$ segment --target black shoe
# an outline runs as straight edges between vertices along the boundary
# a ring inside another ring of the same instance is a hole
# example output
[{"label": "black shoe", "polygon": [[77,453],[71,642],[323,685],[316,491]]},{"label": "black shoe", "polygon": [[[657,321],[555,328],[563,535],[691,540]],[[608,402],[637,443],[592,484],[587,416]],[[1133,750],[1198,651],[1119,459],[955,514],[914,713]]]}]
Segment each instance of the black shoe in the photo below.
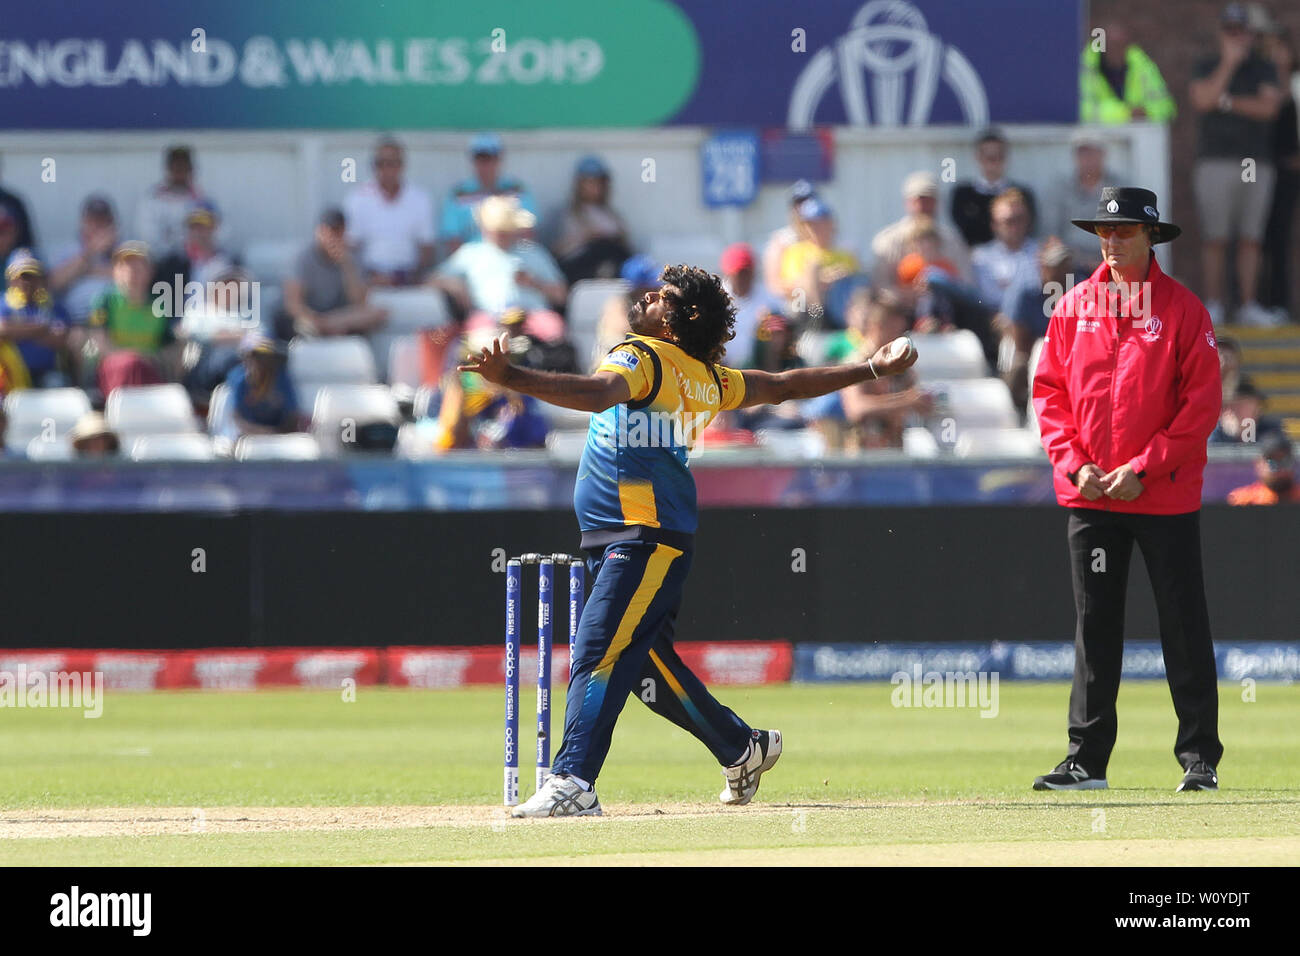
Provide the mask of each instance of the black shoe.
[{"label": "black shoe", "polygon": [[1218,781],[1215,769],[1204,761],[1195,761],[1188,767],[1182,780],[1175,792],[1202,791],[1218,791]]},{"label": "black shoe", "polygon": [[1051,773],[1034,778],[1033,790],[1078,790],[1107,789],[1108,785],[1105,778],[1092,778],[1085,769],[1077,763],[1073,757],[1068,757]]}]

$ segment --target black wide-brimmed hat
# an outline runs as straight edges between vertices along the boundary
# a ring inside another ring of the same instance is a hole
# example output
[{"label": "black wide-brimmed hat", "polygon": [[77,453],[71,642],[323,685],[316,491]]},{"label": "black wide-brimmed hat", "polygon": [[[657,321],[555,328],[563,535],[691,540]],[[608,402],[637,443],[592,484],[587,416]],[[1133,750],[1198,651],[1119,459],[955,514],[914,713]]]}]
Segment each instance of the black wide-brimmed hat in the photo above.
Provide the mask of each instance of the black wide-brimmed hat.
[{"label": "black wide-brimmed hat", "polygon": [[1073,224],[1086,231],[1094,233],[1097,225],[1111,223],[1136,223],[1152,226],[1152,243],[1156,244],[1170,241],[1181,234],[1181,227],[1160,220],[1155,193],[1145,188],[1108,186],[1103,188],[1099,202],[1096,218],[1088,220],[1080,219],[1071,220]]}]

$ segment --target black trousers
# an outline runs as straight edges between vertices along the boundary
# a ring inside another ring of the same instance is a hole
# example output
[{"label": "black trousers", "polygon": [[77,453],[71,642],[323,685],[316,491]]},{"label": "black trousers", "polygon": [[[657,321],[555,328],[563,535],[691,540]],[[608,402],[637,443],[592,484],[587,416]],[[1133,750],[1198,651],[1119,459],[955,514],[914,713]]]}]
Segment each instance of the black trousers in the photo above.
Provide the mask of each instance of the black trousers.
[{"label": "black trousers", "polygon": [[1184,769],[1200,759],[1217,768],[1223,748],[1218,735],[1218,700],[1217,675],[1203,581],[1199,512],[1176,515],[1127,514],[1087,508],[1072,508],[1067,526],[1076,614],[1075,665],[1069,712],[1069,752],[1090,775],[1104,778],[1117,733],[1116,701],[1121,675],[1126,593],[1133,542],[1137,541],[1147,567],[1157,607],[1162,651],[1178,724],[1174,753]]}]

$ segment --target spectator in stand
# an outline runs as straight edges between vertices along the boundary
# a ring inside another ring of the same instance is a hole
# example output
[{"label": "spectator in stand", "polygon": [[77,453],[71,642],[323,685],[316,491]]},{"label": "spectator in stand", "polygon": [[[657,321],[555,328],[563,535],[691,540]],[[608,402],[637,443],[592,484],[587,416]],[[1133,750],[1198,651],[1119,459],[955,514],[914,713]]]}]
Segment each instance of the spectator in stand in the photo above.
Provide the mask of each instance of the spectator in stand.
[{"label": "spectator in stand", "polygon": [[232,440],[246,434],[279,434],[301,430],[303,426],[303,414],[294,388],[286,367],[286,352],[283,344],[259,332],[249,332],[241,342],[238,349],[239,361],[228,373],[225,384],[229,387],[231,414],[230,423]]},{"label": "spectator in stand", "polygon": [[[1191,103],[1199,115],[1198,148],[1193,178],[1202,231],[1202,269],[1205,287],[1205,305],[1215,326],[1226,320],[1225,302],[1227,242],[1237,239],[1236,277],[1241,303],[1234,319],[1245,326],[1275,326],[1278,320],[1257,302],[1261,244],[1267,222],[1275,178],[1269,139],[1282,102],[1274,65],[1253,52],[1247,12],[1241,3],[1230,3],[1220,17],[1219,53],[1197,64],[1190,90]],[[1244,177],[1243,160],[1254,160],[1254,178]]]},{"label": "spectator in stand", "polygon": [[93,194],[85,200],[81,210],[78,239],[64,247],[54,258],[49,281],[51,292],[60,297],[72,323],[80,325],[86,323],[93,300],[112,284],[112,253],[119,243],[118,232],[113,207],[107,198]]},{"label": "spectator in stand", "polygon": [[551,249],[569,284],[592,278],[611,278],[617,275],[621,264],[631,255],[624,220],[610,204],[610,171],[601,159],[595,156],[586,156],[578,162],[575,172],[571,199],[560,221],[559,233]]},{"label": "spectator in stand", "polygon": [[1225,404],[1229,402],[1236,393],[1239,386],[1244,383],[1250,383],[1250,379],[1241,370],[1241,357],[1240,346],[1236,340],[1228,336],[1219,336],[1217,339],[1222,383],[1223,387],[1222,399]]},{"label": "spectator in stand", "polygon": [[719,262],[724,288],[731,297],[736,313],[733,339],[725,346],[723,364],[740,368],[753,352],[759,327],[766,315],[782,312],[782,304],[778,298],[758,284],[753,248],[747,243],[736,243],[725,249]]},{"label": "spectator in stand", "polygon": [[1038,282],[1027,282],[1009,290],[1001,308],[998,326],[1010,340],[1011,359],[1003,374],[1018,410],[1023,414],[1027,411],[1029,396],[1028,365],[1033,346],[1046,335],[1049,319],[1055,303],[1068,289],[1072,253],[1061,239],[1051,236],[1042,243],[1038,257]]},{"label": "spectator in stand", "polygon": [[33,227],[25,204],[19,196],[0,186],[0,215],[6,214],[13,220],[15,231],[11,245],[6,249],[0,249],[0,261],[7,260],[9,253],[15,248],[26,248],[36,252],[37,246]]},{"label": "spectator in stand", "polygon": [[544,247],[523,237],[535,224],[535,217],[513,197],[491,196],[480,203],[479,216],[482,238],[465,243],[435,271],[431,284],[455,299],[470,315],[466,323],[467,330],[494,328],[507,309],[522,308],[526,314],[524,329],[528,334],[545,342],[557,342],[564,337],[564,321],[556,310],[564,307],[567,295],[563,274]]},{"label": "spectator in stand", "polygon": [[904,180],[902,191],[906,215],[883,229],[872,239],[871,247],[874,258],[873,281],[878,288],[891,288],[895,283],[899,263],[907,253],[912,227],[918,218],[924,216],[936,221],[940,237],[940,255],[955,265],[959,277],[964,280],[970,280],[969,254],[965,242],[956,230],[936,219],[938,202],[938,180],[931,172],[919,171],[911,174]]},{"label": "spectator in stand", "polygon": [[327,336],[365,334],[383,325],[387,318],[387,310],[367,303],[367,287],[352,251],[346,240],[346,217],[340,209],[330,207],[322,215],[315,229],[314,240],[297,258],[292,275],[283,284],[284,308],[292,320],[294,333],[310,336]]},{"label": "spectator in stand", "polygon": [[[535,399],[500,388],[475,374],[453,370],[448,372],[443,385],[442,400],[438,417],[439,429],[435,445],[436,450],[470,449],[544,448],[548,425]],[[465,352],[472,354],[491,344],[501,331],[511,335],[511,326],[505,324],[497,328],[483,328],[466,335]],[[511,353],[516,351],[516,339],[511,337]],[[526,361],[515,363],[537,368]]]},{"label": "spectator in stand", "polygon": [[486,198],[496,196],[516,199],[520,207],[532,215],[535,223],[537,211],[533,198],[521,180],[501,173],[503,147],[498,135],[486,131],[473,138],[470,148],[474,174],[454,185],[443,203],[439,235],[447,256],[451,256],[462,244],[480,239],[480,222],[477,215],[478,207]]},{"label": "spectator in stand", "polygon": [[923,333],[944,333],[960,328],[973,331],[980,340],[990,369],[997,368],[1000,334],[996,324],[998,304],[985,303],[976,287],[956,276],[951,261],[940,255],[940,236],[932,219],[923,216],[917,218],[911,228],[908,252],[899,264],[897,288],[888,291],[895,293],[905,309],[915,315],[914,330]]},{"label": "spectator in stand", "polygon": [[185,219],[186,230],[185,253],[186,269],[183,274],[187,280],[197,282],[205,285],[237,265],[236,257],[218,248],[216,237],[220,221],[220,217],[215,204],[208,200],[202,200],[192,206]]},{"label": "spectator in stand", "polygon": [[792,303],[792,309],[819,316],[831,284],[859,272],[858,258],[849,250],[835,246],[836,230],[833,214],[829,207],[815,196],[801,204],[798,210],[800,218],[800,240],[786,250],[782,258],[780,294]]},{"label": "spectator in stand", "polygon": [[67,365],[66,348],[69,323],[64,309],[55,303],[46,285],[44,267],[28,250],[18,250],[11,259],[5,271],[7,287],[3,301],[0,305],[0,341],[12,344],[20,354],[32,387],[58,387],[67,385],[69,380],[62,367]]},{"label": "spectator in stand", "polygon": [[114,286],[100,294],[92,305],[87,335],[94,362],[83,364],[83,377],[89,364],[95,364],[98,386],[105,399],[118,387],[160,383],[175,380],[179,364],[175,328],[180,316],[156,315],[151,298],[152,264],[148,248],[143,242],[130,241],[119,246],[113,257]]},{"label": "spectator in stand", "polygon": [[1282,434],[1274,433],[1260,441],[1259,454],[1255,467],[1257,479],[1255,483],[1231,491],[1227,498],[1227,504],[1237,506],[1262,505],[1275,505],[1279,503],[1300,503],[1300,484],[1296,480],[1294,454],[1291,442]]},{"label": "spectator in stand", "polygon": [[801,239],[798,209],[803,202],[816,196],[816,191],[810,182],[800,179],[791,186],[788,196],[788,222],[771,234],[764,248],[762,265],[764,285],[767,289],[775,292],[782,288],[781,275],[781,265],[785,252]]},{"label": "spectator in stand", "polygon": [[[775,373],[801,368],[806,365],[796,352],[796,331],[789,319],[780,313],[769,313],[760,324],[751,358],[743,366]],[[805,400],[794,400],[775,405],[763,405],[737,411],[725,424],[730,428],[738,427],[751,431],[766,429],[796,430],[805,427]]]},{"label": "spectator in stand", "polygon": [[990,209],[994,239],[972,250],[971,258],[976,287],[983,302],[993,309],[1000,309],[1008,291],[1027,283],[1037,284],[1039,243],[1029,237],[1030,208],[1023,193],[1013,188],[995,197]]},{"label": "spectator in stand", "polygon": [[1071,253],[1073,270],[1080,276],[1091,275],[1101,264],[1099,245],[1093,236],[1071,227],[1072,220],[1088,218],[1095,211],[1096,201],[1104,182],[1116,182],[1121,178],[1105,166],[1106,144],[1097,134],[1088,130],[1080,129],[1073,132],[1070,139],[1074,163],[1074,173],[1055,184],[1044,212],[1044,227],[1048,235],[1060,237]]},{"label": "spectator in stand", "polygon": [[1251,383],[1246,381],[1239,383],[1232,397],[1224,403],[1217,426],[1209,437],[1209,444],[1248,444],[1262,441],[1267,435],[1284,433],[1282,423],[1275,418],[1264,414],[1267,398]]},{"label": "spectator in stand", "polygon": [[1280,325],[1291,320],[1290,288],[1293,228],[1297,203],[1300,198],[1300,130],[1297,119],[1297,105],[1300,101],[1300,68],[1289,32],[1269,19],[1263,42],[1265,55],[1273,65],[1281,88],[1283,99],[1271,133],[1274,150],[1275,181],[1274,192],[1264,236],[1260,301]]},{"label": "spectator in stand", "polygon": [[108,425],[102,413],[95,411],[91,411],[84,414],[76,423],[69,433],[68,440],[77,459],[95,459],[117,457],[120,449],[120,441],[117,435]]},{"label": "spectator in stand", "polygon": [[1168,123],[1176,116],[1177,108],[1157,66],[1137,44],[1132,43],[1128,29],[1121,21],[1111,21],[1103,27],[1104,50],[1096,50],[1090,42],[1081,56],[1080,73],[1080,122],[1086,124],[1119,125],[1140,121]]},{"label": "spectator in stand", "polygon": [[183,257],[186,237],[186,219],[193,205],[205,198],[196,184],[193,156],[189,146],[173,146],[166,150],[164,157],[164,180],[150,191],[139,203],[136,213],[136,236],[150,248],[152,259],[160,264],[173,257]]},{"label": "spectator in stand", "polygon": [[386,135],[377,142],[372,158],[373,180],[351,190],[344,201],[348,242],[353,249],[369,283],[378,286],[406,286],[421,283],[433,262],[435,233],[432,200],[424,189],[404,181],[405,151],[400,142]]},{"label": "spectator in stand", "polygon": [[[926,416],[934,410],[932,396],[917,387],[916,372],[910,370],[902,375],[864,383],[804,403],[804,413],[825,437],[829,448],[851,452],[880,448],[902,448],[902,432],[911,415]],[[863,360],[883,344],[905,333],[908,325],[907,310],[902,301],[889,290],[859,289],[853,293],[847,311],[847,328],[831,342],[827,355],[829,364],[843,364]]]},{"label": "spectator in stand", "polygon": [[176,330],[177,337],[185,340],[187,359],[182,381],[196,406],[201,408],[207,405],[215,388],[226,380],[229,373],[240,361],[239,347],[253,321],[240,312],[241,290],[251,288],[252,276],[238,267],[228,265],[223,272],[215,272],[205,281],[204,300],[197,309],[192,309],[187,300],[185,314]]},{"label": "spectator in stand", "polygon": [[1027,234],[1033,234],[1036,226],[1036,206],[1032,190],[1026,185],[1008,180],[1005,175],[1010,143],[998,128],[987,128],[976,139],[975,154],[980,176],[972,181],[957,182],[951,197],[951,218],[966,244],[972,248],[992,241],[994,233],[991,223],[991,206],[996,197],[1012,189],[1018,190],[1022,196],[1029,215]]}]

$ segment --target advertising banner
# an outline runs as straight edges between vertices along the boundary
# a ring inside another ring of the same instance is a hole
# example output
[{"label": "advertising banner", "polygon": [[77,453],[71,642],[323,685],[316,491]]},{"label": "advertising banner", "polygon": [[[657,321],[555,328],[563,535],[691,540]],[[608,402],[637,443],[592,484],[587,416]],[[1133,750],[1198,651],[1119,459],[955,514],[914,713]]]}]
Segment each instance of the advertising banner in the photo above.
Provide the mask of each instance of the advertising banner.
[{"label": "advertising banner", "polygon": [[380,5],[324,0],[269,4],[247,0],[136,0],[125,6],[93,0],[55,0],[6,8],[0,46],[0,127],[12,129],[251,129],[636,127],[672,124],[808,128],[819,125],[894,126],[1075,121],[1077,113],[1077,62],[1082,43],[1079,0],[990,0],[824,0],[806,6],[775,0],[619,0],[616,13],[596,0],[446,2],[442,0],[390,0]]}]

